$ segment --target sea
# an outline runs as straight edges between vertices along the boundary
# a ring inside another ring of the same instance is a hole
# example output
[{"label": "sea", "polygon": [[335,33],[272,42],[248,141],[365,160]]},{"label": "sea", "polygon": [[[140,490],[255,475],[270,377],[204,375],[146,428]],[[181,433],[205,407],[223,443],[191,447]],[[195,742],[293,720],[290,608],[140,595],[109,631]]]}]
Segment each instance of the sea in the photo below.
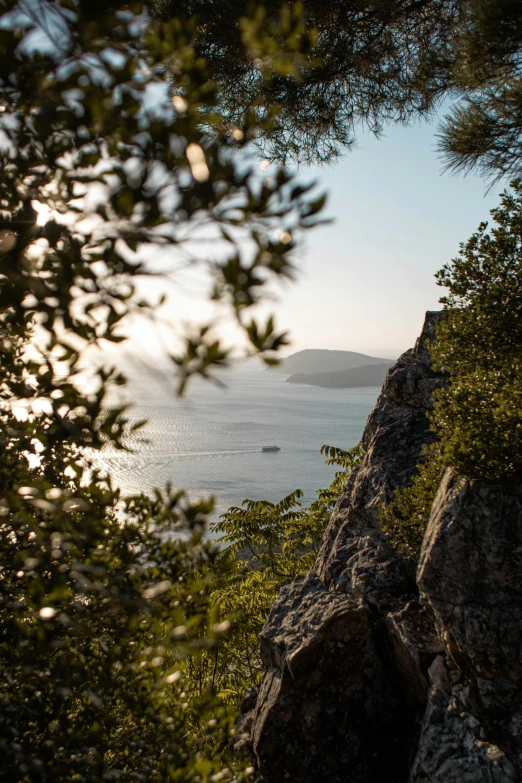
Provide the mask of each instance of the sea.
[{"label": "sea", "polygon": [[[277,501],[298,488],[304,492],[303,505],[315,500],[317,490],[329,486],[336,468],[326,465],[320,450],[324,444],[349,449],[360,441],[367,418],[377,399],[380,388],[332,389],[285,383],[286,376],[275,371],[234,369],[222,376],[225,386],[218,386],[200,379],[192,381],[184,398],[178,399],[169,384],[158,383],[156,378],[145,375],[132,377],[130,392],[133,403],[131,418],[148,422],[131,443],[134,453],[103,451],[102,463],[126,495],[164,486],[168,481],[176,488],[184,488],[191,499],[215,497],[214,519],[232,506],[240,505],[244,499]],[[262,452],[263,446],[279,445],[280,452]]]}]

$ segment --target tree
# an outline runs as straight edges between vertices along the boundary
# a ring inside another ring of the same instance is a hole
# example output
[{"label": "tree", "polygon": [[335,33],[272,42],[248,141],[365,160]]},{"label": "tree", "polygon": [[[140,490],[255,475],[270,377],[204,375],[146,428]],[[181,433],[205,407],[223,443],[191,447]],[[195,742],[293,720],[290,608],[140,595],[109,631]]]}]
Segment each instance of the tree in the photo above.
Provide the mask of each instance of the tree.
[{"label": "tree", "polygon": [[[223,772],[223,760],[215,755],[216,737],[225,741],[232,717],[224,713],[199,737],[192,730],[180,670],[184,658],[216,645],[225,628],[214,620],[206,599],[207,582],[198,576],[217,555],[202,537],[212,502],[192,502],[171,486],[125,499],[93,462],[92,453],[108,447],[124,448],[131,429],[124,407],[110,407],[108,394],[126,381],[115,369],[90,367],[90,384],[85,384],[85,355],[94,345],[125,340],[123,328],[131,315],[154,317],[156,304],[141,297],[138,278],[152,273],[146,260],[152,248],[168,250],[172,275],[180,264],[201,264],[213,282],[213,296],[227,303],[250,342],[252,352],[272,357],[284,340],[270,318],[263,326],[249,316],[253,304],[263,298],[268,281],[290,277],[292,249],[301,230],[313,225],[323,202],[281,170],[263,179],[248,154],[248,142],[259,130],[252,117],[229,129],[239,150],[233,154],[208,136],[212,124],[223,125],[205,62],[194,53],[191,24],[153,22],[144,3],[77,3],[72,0],[0,0],[0,355],[0,746],[4,779],[27,782],[120,780],[199,781]],[[182,391],[193,373],[206,376],[227,361],[227,353],[207,324],[188,336],[184,352],[171,356]],[[193,250],[203,236],[221,244],[219,257],[200,260]],[[202,722],[210,705],[207,700],[191,710]],[[151,90],[161,103],[147,101]]]},{"label": "tree", "polygon": [[449,374],[449,388],[436,391],[431,423],[438,442],[428,448],[411,486],[399,492],[384,516],[384,526],[396,545],[409,555],[418,555],[434,498],[445,468],[450,467],[459,475],[488,480],[518,480],[522,474],[522,391],[520,377],[522,366],[522,181],[511,182],[511,191],[502,193],[500,206],[492,211],[493,225],[489,232],[487,223],[483,222],[469,240],[461,245],[459,255],[436,274],[437,282],[449,292],[440,300],[445,306],[445,316],[437,327],[431,354],[435,368]]},{"label": "tree", "polygon": [[[264,153],[279,160],[329,161],[353,142],[360,125],[378,134],[388,122],[408,123],[435,110],[444,98],[456,98],[460,101],[441,126],[440,148],[450,169],[459,171],[477,168],[486,176],[514,175],[521,169],[521,86],[520,75],[522,25],[518,0],[352,0],[342,3],[331,0],[306,0],[294,6],[295,18],[288,10],[281,21],[279,1],[267,0],[257,7],[255,18],[249,20],[247,1],[231,4],[223,0],[208,3],[203,0],[155,0],[156,11],[162,19],[174,14],[198,17],[197,49],[208,57],[210,72],[220,85],[220,99],[229,117],[237,121],[248,111],[272,114],[272,125],[263,132]],[[270,48],[284,30],[292,29],[294,43],[308,34],[311,42],[299,63],[300,79],[287,78],[287,59],[272,56]]]},{"label": "tree", "polygon": [[511,192],[502,193],[500,206],[492,210],[493,226],[489,232],[487,223],[482,223],[475,234],[461,247],[459,256],[437,274],[438,284],[446,288],[449,293],[440,300],[448,309],[448,315],[438,328],[432,354],[435,367],[449,373],[452,379],[449,389],[437,392],[433,423],[441,444],[444,464],[453,466],[458,473],[475,478],[497,479],[518,478],[522,475],[522,390],[520,382],[522,355],[522,181],[516,180],[511,183]]}]

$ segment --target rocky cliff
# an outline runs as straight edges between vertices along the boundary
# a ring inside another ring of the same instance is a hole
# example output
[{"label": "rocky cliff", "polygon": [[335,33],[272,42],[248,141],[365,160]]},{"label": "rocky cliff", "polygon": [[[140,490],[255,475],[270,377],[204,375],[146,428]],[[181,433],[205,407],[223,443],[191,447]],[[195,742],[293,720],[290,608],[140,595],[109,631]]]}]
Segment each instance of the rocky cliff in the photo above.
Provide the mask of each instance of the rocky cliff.
[{"label": "rocky cliff", "polygon": [[246,695],[239,746],[250,751],[262,782],[273,783],[505,783],[522,779],[522,488],[504,483],[470,481],[447,472],[435,499],[417,571],[393,550],[379,523],[379,509],[390,502],[396,489],[408,485],[421,456],[422,446],[432,438],[426,416],[434,389],[448,381],[432,370],[426,341],[432,337],[438,313],[428,313],[421,336],[414,349],[404,354],[390,370],[364,432],[365,460],[353,473],[326,530],[315,573],[299,578],[281,591],[261,635],[261,653],[266,672],[259,689]]}]

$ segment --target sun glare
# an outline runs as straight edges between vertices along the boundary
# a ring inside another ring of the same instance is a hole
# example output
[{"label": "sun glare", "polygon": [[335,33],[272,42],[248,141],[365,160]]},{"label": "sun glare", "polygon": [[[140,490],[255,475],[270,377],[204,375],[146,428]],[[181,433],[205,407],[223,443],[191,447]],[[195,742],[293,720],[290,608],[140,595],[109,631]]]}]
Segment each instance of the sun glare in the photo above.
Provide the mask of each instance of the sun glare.
[{"label": "sun glare", "polygon": [[52,211],[50,207],[47,204],[34,200],[30,202],[32,206],[37,213],[37,225],[44,226],[51,219]]}]

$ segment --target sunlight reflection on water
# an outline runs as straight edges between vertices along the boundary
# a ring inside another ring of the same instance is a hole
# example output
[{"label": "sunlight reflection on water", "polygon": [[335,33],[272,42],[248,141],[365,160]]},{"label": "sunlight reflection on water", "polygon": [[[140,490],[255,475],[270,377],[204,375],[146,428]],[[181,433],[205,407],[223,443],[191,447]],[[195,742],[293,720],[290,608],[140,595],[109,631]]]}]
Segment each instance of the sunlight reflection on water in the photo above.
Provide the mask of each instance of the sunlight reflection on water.
[{"label": "sunlight reflection on water", "polygon": [[[304,491],[303,503],[310,503],[315,497],[315,490],[327,486],[336,468],[326,466],[319,452],[323,443],[347,449],[357,444],[378,394],[379,388],[351,389],[329,389],[284,383],[284,375],[275,372],[235,370],[227,375],[228,388],[223,390],[204,382],[194,382],[186,401],[150,389],[148,378],[136,376],[132,384],[134,403],[132,418],[149,420],[147,425],[137,435],[133,444],[136,453],[107,451],[100,455],[101,462],[126,494],[149,490],[170,481],[175,488],[185,488],[192,498],[216,496],[216,514],[246,498],[276,501],[297,488]],[[262,447],[274,444],[280,447],[280,452],[262,452]]]}]

